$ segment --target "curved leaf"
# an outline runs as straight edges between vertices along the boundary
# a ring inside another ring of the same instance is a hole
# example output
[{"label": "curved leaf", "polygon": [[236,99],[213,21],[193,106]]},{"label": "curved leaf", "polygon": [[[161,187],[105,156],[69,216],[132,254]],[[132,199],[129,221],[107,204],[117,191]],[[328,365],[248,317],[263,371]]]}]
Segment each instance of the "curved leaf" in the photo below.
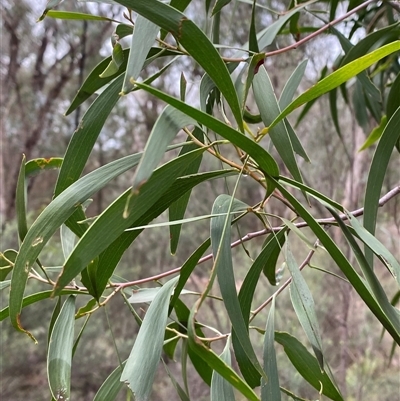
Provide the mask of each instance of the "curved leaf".
[{"label": "curved leaf", "polygon": [[102,384],[94,397],[93,401],[114,401],[123,387],[123,383],[120,380],[123,368],[126,364],[126,360],[122,365],[113,370],[113,371]]},{"label": "curved leaf", "polygon": [[[261,375],[265,374],[256,356],[249,338],[248,327],[243,315],[240,313],[241,309],[236,290],[236,286],[232,261],[231,244],[231,214],[227,216],[222,216],[216,217],[211,220],[211,242],[214,260],[214,264],[222,297],[232,325],[239,341],[251,363]],[[220,195],[214,202],[212,210],[212,214],[223,213],[230,213],[237,211],[246,211],[249,206],[227,195]]]},{"label": "curved leaf", "polygon": [[81,204],[93,194],[103,187],[111,180],[134,166],[140,160],[140,153],[117,160],[96,170],[80,179],[70,186],[49,204],[43,211],[32,225],[27,234],[21,246],[16,261],[12,278],[12,287],[10,291],[10,316],[12,324],[17,330],[24,331],[20,325],[19,319],[19,315],[22,305],[22,300],[30,268],[31,268],[44,246],[55,232]]},{"label": "curved leaf", "polygon": [[137,86],[152,94],[171,105],[200,123],[211,129],[224,138],[229,140],[235,145],[239,147],[250,155],[263,171],[275,177],[279,175],[279,169],[277,163],[268,152],[259,145],[233,128],[213,117],[195,108],[148,85],[137,83]]},{"label": "curved leaf", "polygon": [[[400,136],[400,105],[390,119],[385,128],[374,154],[369,173],[365,192],[364,209],[364,227],[372,234],[376,233],[375,232],[376,221],[379,204],[378,204],[382,186],[385,175],[392,152]],[[373,258],[372,251],[365,249],[365,255],[369,264],[372,266],[372,262]]]},{"label": "curved leaf", "polygon": [[297,316],[311,344],[319,364],[322,371],[324,370],[324,359],[322,349],[322,344],[318,322],[315,310],[315,306],[313,298],[308,286],[301,273],[295,260],[293,255],[290,250],[287,242],[286,244],[286,259],[287,265],[292,277],[292,282],[290,285],[290,292],[291,300]]},{"label": "curved leaf", "polygon": [[378,61],[395,52],[400,50],[400,40],[396,41],[377,49],[368,54],[357,59],[340,68],[317,83],[293,101],[276,117],[269,127],[270,129],[279,123],[284,118],[297,108],[302,105],[313,100],[339,86],[351,78],[357,75]]},{"label": "curved leaf", "polygon": [[140,187],[148,180],[164,155],[166,149],[169,144],[177,134],[181,128],[190,125],[195,124],[194,120],[173,107],[168,105],[161,113],[153,127],[152,131],[148,139],[138,166],[135,172],[132,188],[133,192],[139,191]]},{"label": "curved leaf", "polygon": [[159,363],[163,346],[165,328],[167,324],[169,301],[178,278],[177,277],[165,283],[152,302],[144,318],[137,337],[121,376],[121,381],[126,382],[134,394],[135,399],[142,401],[147,401],[150,395],[158,363]]},{"label": "curved leaf", "polygon": [[[253,80],[253,88],[255,99],[265,126],[269,126],[276,116],[280,114],[279,106],[269,77],[263,65],[258,71]],[[290,138],[285,125],[283,121],[276,125],[277,126],[270,127],[269,132],[270,137],[275,147],[289,171],[296,180],[303,183],[303,181],[294,153]]]},{"label": "curved leaf", "polygon": [[[233,386],[228,382],[220,375],[215,371],[213,371],[210,392],[210,401],[234,401],[235,399],[233,388]],[[221,360],[225,362],[227,365],[231,365],[230,342],[230,338],[229,336],[223,351],[220,356]]]},{"label": "curved leaf", "polygon": [[284,350],[290,360],[298,372],[302,375],[304,379],[312,385],[315,389],[331,399],[335,401],[345,401],[336,386],[330,378],[328,374],[322,371],[316,359],[297,339],[288,333],[282,332],[275,332],[275,340],[284,347]]},{"label": "curved leaf", "polygon": [[148,20],[139,15],[136,20],[131,43],[129,57],[122,90],[122,94],[126,94],[132,90],[134,86],[132,82],[138,78],[139,74],[143,67],[146,57],[154,42],[159,31],[159,27]]},{"label": "curved leaf", "polygon": [[72,357],[72,350],[74,337],[75,309],[75,296],[70,295],[65,302],[55,323],[50,338],[47,360],[47,368],[49,384],[53,398],[58,401],[70,399],[70,389]]},{"label": "curved leaf", "polygon": [[117,2],[127,7],[141,15],[145,18],[169,32],[175,37],[177,41],[183,45],[185,49],[204,69],[210,76],[225,98],[230,107],[240,129],[243,130],[243,124],[241,111],[233,83],[226,66],[218,52],[214,46],[196,24],[189,19],[181,12],[167,4],[154,0],[118,0]]},{"label": "curved leaf", "polygon": [[274,318],[275,310],[275,296],[273,298],[270,311],[268,315],[264,340],[264,350],[263,354],[264,364],[264,369],[268,378],[268,383],[262,377],[261,388],[261,401],[267,401],[273,400],[276,401],[280,401],[281,397],[277,364],[275,348],[274,346],[275,332]]},{"label": "curved leaf", "polygon": [[[248,324],[250,315],[250,311],[255,289],[258,283],[261,272],[267,270],[267,276],[272,285],[276,285],[275,272],[276,262],[285,239],[286,226],[277,233],[270,235],[265,242],[265,245],[249,270],[241,286],[238,297],[242,313],[246,323]],[[237,362],[244,377],[251,387],[255,387],[260,385],[260,374],[252,365],[238,339],[235,331],[233,329],[232,336],[232,342]]]},{"label": "curved leaf", "polygon": [[[184,167],[201,155],[204,149],[200,149],[188,153],[167,163],[156,170],[148,181],[140,187],[140,191],[133,196],[130,188],[126,191],[103,212],[89,228],[81,238],[65,263],[62,271],[56,283],[54,294],[57,295],[61,289],[73,279],[93,260],[111,244],[128,228],[139,218],[145,214],[163,195],[164,193],[182,173]],[[129,205],[127,210],[127,203],[129,200]],[[107,231],[107,236],[103,235]],[[97,293],[98,298],[101,294]]]}]

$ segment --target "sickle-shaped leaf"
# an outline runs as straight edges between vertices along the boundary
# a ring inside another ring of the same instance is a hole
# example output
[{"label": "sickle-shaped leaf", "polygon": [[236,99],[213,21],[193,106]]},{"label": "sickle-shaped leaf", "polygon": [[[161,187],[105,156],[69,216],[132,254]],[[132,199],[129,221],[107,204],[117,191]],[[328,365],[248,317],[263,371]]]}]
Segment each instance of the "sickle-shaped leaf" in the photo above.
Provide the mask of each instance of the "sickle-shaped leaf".
[{"label": "sickle-shaped leaf", "polygon": [[91,195],[103,187],[111,180],[131,168],[138,163],[141,155],[137,154],[114,161],[104,166],[85,176],[70,186],[49,204],[38,217],[29,230],[20,248],[15,265],[12,278],[12,287],[10,291],[10,316],[12,324],[17,330],[24,331],[20,325],[19,319],[19,315],[22,305],[22,300],[30,268],[31,268],[44,246],[59,227],[80,207],[81,203],[88,199]]},{"label": "sickle-shaped leaf", "polygon": [[319,327],[316,314],[314,301],[311,293],[307,285],[289,248],[288,241],[286,244],[286,259],[287,265],[292,277],[292,282],[290,286],[290,294],[293,306],[297,316],[311,344],[321,369],[324,370],[324,359],[322,349],[322,344]]},{"label": "sickle-shaped leaf", "polygon": [[138,78],[139,74],[143,67],[146,57],[154,42],[159,31],[159,27],[148,20],[139,15],[136,20],[131,42],[130,51],[128,62],[123,85],[122,93],[126,94],[132,90],[134,86],[132,82]]},{"label": "sickle-shaped leaf", "polygon": [[121,376],[121,381],[126,382],[134,394],[135,399],[139,401],[147,401],[150,395],[158,363],[159,363],[163,347],[165,328],[167,324],[169,301],[178,278],[178,276],[168,282],[161,288],[152,302],[144,318],[137,337]]},{"label": "sickle-shaped leaf", "polygon": [[338,69],[328,76],[317,83],[293,101],[276,117],[269,127],[270,129],[276,125],[294,110],[302,105],[315,99],[337,87],[363,71],[375,63],[387,56],[395,52],[400,50],[400,40],[398,40],[375,50],[370,53],[355,60]]},{"label": "sickle-shaped leaf", "polygon": [[[233,386],[228,382],[220,375],[215,371],[213,371],[210,392],[210,401],[234,401],[235,399],[233,388]],[[230,338],[229,336],[223,351],[220,356],[221,360],[225,362],[227,365],[231,365],[230,342]]]},{"label": "sickle-shaped leaf", "polygon": [[320,367],[316,359],[299,340],[288,333],[282,332],[275,332],[275,340],[284,347],[284,350],[290,360],[298,372],[302,375],[304,379],[312,385],[315,389],[331,399],[335,401],[345,401],[334,383],[326,372],[321,371]]},{"label": "sickle-shaped leaf", "polygon": [[93,401],[114,401],[123,387],[123,383],[120,380],[123,368],[126,364],[126,360],[112,372],[102,384],[94,397]]},{"label": "sickle-shaped leaf", "polygon": [[[231,214],[228,216],[222,216],[216,217],[211,220],[211,243],[213,251],[214,263],[220,289],[223,300],[233,328],[242,347],[252,364],[260,374],[266,376],[256,356],[250,341],[249,337],[247,324],[241,312],[241,309],[236,290],[236,286],[232,261],[231,244]],[[246,211],[247,205],[235,199],[232,201],[231,196],[225,195],[220,195],[215,201],[212,210],[212,214],[227,213],[231,213],[237,211]]]},{"label": "sickle-shaped leaf", "polygon": [[58,178],[55,190],[55,195],[58,195],[79,178],[100,132],[108,116],[120,97],[119,93],[123,78],[121,75],[93,102],[83,117],[77,129],[70,140]]},{"label": "sickle-shaped leaf", "polygon": [[194,22],[187,18],[184,14],[167,4],[154,0],[118,0],[117,2],[131,9],[150,21],[174,35],[177,41],[182,44],[186,51],[200,64],[213,80],[225,98],[230,107],[240,129],[243,130],[243,124],[241,112],[234,86],[226,66],[217,50],[207,37]]},{"label": "sickle-shaped leaf", "polygon": [[[385,175],[392,152],[400,136],[400,105],[390,119],[385,128],[374,154],[369,173],[365,192],[364,211],[364,227],[373,235],[375,232],[376,221],[379,204],[379,199]],[[368,262],[372,267],[373,256],[372,253],[366,246],[365,255]]]},{"label": "sickle-shaped leaf", "polygon": [[[261,272],[267,270],[267,276],[272,285],[276,285],[275,272],[276,262],[285,239],[286,226],[277,233],[270,235],[267,239],[264,247],[249,270],[241,286],[238,297],[242,313],[246,323],[248,324],[250,315],[250,311],[255,289],[258,283]],[[260,381],[261,375],[252,365],[238,339],[235,331],[233,329],[232,336],[232,342],[237,362],[244,377],[251,387],[255,387],[260,385]]]},{"label": "sickle-shaped leaf", "polygon": [[276,354],[274,345],[275,335],[274,314],[275,316],[275,297],[273,297],[271,308],[268,315],[264,340],[264,350],[263,354],[264,364],[264,369],[268,378],[268,383],[262,377],[261,386],[261,401],[268,401],[272,400],[277,401],[281,401],[281,396],[279,382]]},{"label": "sickle-shaped leaf", "polygon": [[[253,88],[255,99],[265,126],[269,126],[275,117],[280,114],[279,106],[269,77],[264,67],[261,66],[253,81]],[[274,145],[286,166],[294,178],[299,182],[303,182],[303,180],[297,163],[289,136],[284,123],[282,122],[273,127],[270,127],[269,134]]]},{"label": "sickle-shaped leaf", "polygon": [[144,149],[143,154],[135,173],[133,181],[132,191],[135,192],[147,181],[162,158],[168,145],[178,133],[180,129],[186,126],[194,124],[194,120],[173,107],[168,105],[159,116],[154,126]]},{"label": "sickle-shaped leaf", "polygon": [[231,127],[215,118],[191,106],[148,85],[137,83],[137,86],[156,96],[160,99],[170,104],[185,114],[214,131],[219,135],[226,139],[227,139],[250,155],[263,171],[275,177],[279,175],[279,169],[277,163],[268,152],[255,142]]},{"label": "sickle-shaped leaf", "polygon": [[72,357],[72,351],[74,336],[75,312],[75,296],[71,295],[66,300],[55,323],[51,334],[48,351],[47,362],[47,368],[49,384],[52,396],[57,401],[66,400],[70,400],[70,389]]},{"label": "sickle-shaped leaf", "polygon": [[[150,222],[157,217],[163,212],[178,198],[197,185],[205,181],[233,174],[231,170],[221,171],[213,171],[184,177],[177,179],[172,185],[145,214],[140,216],[131,226],[142,225]],[[111,244],[107,248],[99,257],[99,263],[97,267],[96,278],[96,291],[99,295],[103,292],[119,261],[126,250],[142,231],[125,231]],[[117,213],[121,212],[116,204]],[[183,175],[185,170],[183,169]]]},{"label": "sickle-shaped leaf", "polygon": [[[397,316],[392,315],[392,310],[389,310],[390,316],[383,311],[380,304],[371,292],[369,288],[357,272],[331,238],[298,200],[278,181],[274,179],[274,184],[282,193],[288,201],[292,204],[296,211],[305,221],[315,234],[341,270],[368,307],[396,341],[400,345],[400,330]],[[312,190],[305,186],[297,183],[291,180],[291,185],[306,191],[324,203],[331,204],[337,209],[342,210],[340,205],[334,206],[335,203],[327,199],[327,202],[317,195],[316,191]]]},{"label": "sickle-shaped leaf", "polygon": [[[132,197],[132,190],[128,189],[101,214],[80,239],[75,248],[65,263],[61,274],[56,283],[55,290],[55,295],[74,278],[92,261],[121,235],[128,228],[139,218],[149,210],[156,203],[179,176],[181,176],[185,166],[200,156],[204,149],[200,149],[188,153],[169,162],[157,169],[146,183],[140,187],[140,191]],[[128,210],[126,207],[128,199],[130,200]],[[107,231],[107,236],[103,235]]]}]

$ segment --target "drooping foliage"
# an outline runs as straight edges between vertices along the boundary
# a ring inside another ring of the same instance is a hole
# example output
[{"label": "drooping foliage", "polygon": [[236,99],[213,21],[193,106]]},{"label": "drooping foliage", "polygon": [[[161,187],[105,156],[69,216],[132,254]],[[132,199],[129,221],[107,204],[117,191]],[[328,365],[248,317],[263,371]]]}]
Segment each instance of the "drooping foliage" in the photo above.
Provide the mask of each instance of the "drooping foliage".
[{"label": "drooping foliage", "polygon": [[[385,266],[396,284],[400,286],[400,263],[375,235],[379,207],[400,193],[399,185],[381,199],[383,184],[390,158],[400,150],[400,25],[398,4],[388,1],[327,1],[290,2],[284,12],[272,10],[255,1],[237,1],[249,9],[247,41],[221,46],[218,42],[223,20],[231,17],[233,1],[202,1],[203,20],[199,22],[191,7],[196,1],[114,0],[124,8],[123,20],[115,22],[112,55],[100,62],[87,77],[67,110],[68,115],[85,102],[91,103],[69,143],[63,158],[22,160],[16,191],[16,203],[20,248],[0,253],[1,290],[9,289],[8,305],[0,312],[1,321],[8,318],[16,330],[34,338],[24,323],[24,307],[39,308],[42,300],[57,297],[63,304],[54,310],[49,330],[48,373],[51,395],[57,400],[73,399],[73,356],[82,332],[73,342],[75,318],[96,313],[121,295],[140,326],[130,357],[113,371],[100,388],[94,400],[113,401],[124,387],[139,400],[149,400],[157,368],[165,356],[174,359],[174,351],[181,345],[181,360],[190,359],[201,378],[211,387],[211,400],[232,400],[236,391],[249,400],[278,400],[287,395],[300,400],[288,389],[279,386],[280,367],[277,356],[279,344],[299,374],[326,399],[341,400],[345,399],[330,369],[330,355],[325,353],[313,295],[301,272],[319,250],[332,260],[383,329],[400,345],[400,314],[374,268],[378,262]],[[302,161],[313,161],[313,150],[306,148],[295,130],[316,101],[327,95],[331,111],[326,113],[340,136],[339,93],[354,113],[357,123],[367,133],[362,152],[378,142],[368,172],[362,208],[354,212],[309,185]],[[140,91],[165,103],[141,153],[127,155],[82,175],[103,126],[121,97],[128,97]],[[146,278],[118,277],[115,270],[125,252],[143,232],[159,226],[170,233],[171,253],[178,253],[182,224],[192,224],[198,220],[210,220],[210,238],[196,238],[198,246],[181,267]],[[339,56],[333,68],[323,70],[320,78],[306,90],[301,89],[307,63],[303,59],[284,85],[279,97],[268,70],[274,59],[325,36],[337,37]],[[31,176],[49,168],[60,169],[52,200],[30,226],[27,222],[26,187]],[[208,214],[186,217],[192,189],[217,179],[227,180],[227,191],[217,195]],[[131,187],[127,188],[96,217],[87,216],[86,207],[89,199],[126,171],[132,175]],[[274,327],[275,304],[288,284],[293,307],[304,333],[304,340]],[[232,248],[265,235],[265,240],[238,290]],[[229,324],[229,333],[220,334],[217,321],[212,327],[201,320],[209,298],[217,287]],[[60,233],[64,256],[63,266],[55,273],[40,262],[49,241]],[[61,1],[49,1],[41,18],[110,21],[105,17],[61,10]],[[213,259],[203,289],[188,303],[186,286],[197,265],[207,259]],[[180,77],[180,96],[158,88],[152,83],[169,68]],[[264,275],[271,286],[281,285],[276,294],[252,312],[257,285]],[[182,364],[183,388],[165,365],[180,400],[190,400],[190,386],[186,379],[186,364]],[[185,71],[188,65],[204,74],[197,89],[188,98]],[[239,196],[241,186],[250,182],[258,189],[259,198],[245,203]],[[262,229],[252,233],[241,233],[240,224],[255,215]],[[309,255],[300,263],[291,245],[299,239]],[[280,202],[286,212],[279,216],[270,216],[269,201]],[[262,328],[251,324],[260,311],[271,306]],[[257,353],[251,331],[257,331],[263,338],[264,354]],[[151,303],[142,319],[129,304]],[[167,67],[147,76],[148,68],[156,61],[164,60]],[[282,259],[288,272],[288,282],[282,286],[278,261]],[[206,154],[221,163],[218,169],[204,163]],[[40,281],[42,289],[34,294],[28,290],[32,281]],[[348,245],[327,230],[335,225]],[[87,307],[76,312],[74,300],[83,299]],[[151,223],[168,211],[170,221]],[[186,141],[176,142],[175,137],[183,133]],[[141,284],[151,282],[154,288],[141,288]],[[135,289],[131,298],[127,299],[126,290]]]}]

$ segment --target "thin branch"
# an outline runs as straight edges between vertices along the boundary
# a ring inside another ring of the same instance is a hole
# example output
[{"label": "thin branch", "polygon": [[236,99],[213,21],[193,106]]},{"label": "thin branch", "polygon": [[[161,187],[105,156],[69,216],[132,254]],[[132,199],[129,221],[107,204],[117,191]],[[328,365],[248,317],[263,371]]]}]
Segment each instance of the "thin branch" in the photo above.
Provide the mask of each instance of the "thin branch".
[{"label": "thin branch", "polygon": [[[253,310],[252,315],[249,320],[249,323],[254,319],[259,312],[263,309],[271,302],[272,302],[274,296],[276,296],[282,292],[292,281],[292,276],[290,276],[282,286],[271,296],[264,302],[254,311]],[[310,262],[312,257],[316,251],[316,249],[314,249],[309,252],[305,259],[299,267],[300,271],[304,269],[304,267],[308,265]]]},{"label": "thin branch", "polygon": [[[292,44],[280,49],[273,51],[265,53],[265,58],[274,56],[292,50],[316,37],[333,26],[341,22],[345,19],[371,4],[377,2],[377,0],[367,0],[367,1],[354,8],[345,14],[330,22],[323,26],[319,29],[306,37]],[[247,60],[243,58],[229,58],[223,57],[224,62],[243,62]],[[389,3],[393,8],[394,6],[390,1]]]},{"label": "thin branch", "polygon": [[[113,283],[108,287],[115,288],[115,293],[125,288],[158,280],[180,272],[182,266],[159,274],[142,279],[129,282],[119,283]],[[273,227],[246,234],[245,236],[231,243],[231,249],[254,238],[274,232],[279,232],[282,228],[282,226],[278,227]],[[389,191],[389,192],[379,199],[378,205],[381,207],[387,203],[391,199],[400,194],[400,184],[398,186]],[[333,218],[326,218],[324,219],[316,219],[317,222],[322,225],[331,225],[337,221]],[[197,266],[213,258],[213,254],[209,254],[198,260]],[[360,208],[350,213],[356,217],[363,215],[364,211],[364,208]],[[307,222],[295,223],[295,227],[301,228],[308,227]],[[344,221],[348,219],[347,215],[341,213],[340,218]],[[307,261],[308,255],[307,257],[305,261]]]},{"label": "thin branch", "polygon": [[301,45],[307,42],[316,37],[326,30],[342,21],[352,15],[371,4],[372,3],[377,2],[377,0],[367,0],[367,1],[356,7],[351,10],[345,14],[330,22],[311,34],[304,38],[298,41],[293,44],[277,50],[270,52],[265,53],[265,57],[269,57],[277,55],[296,48]]}]

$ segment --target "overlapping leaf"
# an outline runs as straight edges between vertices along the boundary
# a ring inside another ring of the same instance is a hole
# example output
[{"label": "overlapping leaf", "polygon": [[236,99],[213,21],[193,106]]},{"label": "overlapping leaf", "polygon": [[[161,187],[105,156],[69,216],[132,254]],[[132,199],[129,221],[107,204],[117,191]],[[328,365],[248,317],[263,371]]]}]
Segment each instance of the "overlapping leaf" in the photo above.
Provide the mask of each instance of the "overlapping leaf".
[{"label": "overlapping leaf", "polygon": [[183,45],[185,49],[204,69],[210,76],[225,98],[230,107],[240,129],[243,129],[243,124],[242,117],[238,100],[233,84],[225,64],[216,49],[199,27],[189,19],[181,12],[167,4],[154,0],[118,0],[119,3],[131,9],[150,21],[174,35],[177,41]]},{"label": "overlapping leaf", "polygon": [[313,100],[335,88],[357,75],[375,63],[387,56],[395,52],[400,50],[400,41],[396,41],[381,47],[349,63],[335,71],[320,81],[289,104],[274,120],[270,125],[270,129],[276,125],[294,110],[304,104]]},{"label": "overlapping leaf", "polygon": [[134,394],[135,399],[143,401],[147,401],[150,395],[157,367],[161,356],[163,345],[165,328],[167,324],[168,311],[169,301],[174,287],[178,279],[178,276],[165,284],[157,294],[150,306],[144,318],[137,337],[121,376],[121,381],[126,382]]},{"label": "overlapping leaf", "polygon": [[29,230],[22,244],[16,261],[12,278],[12,288],[10,292],[10,316],[13,326],[19,330],[23,330],[20,325],[18,316],[21,310],[23,296],[30,268],[31,268],[44,246],[54,233],[83,202],[100,189],[106,185],[109,181],[136,165],[140,158],[140,154],[130,156],[117,160],[106,165],[80,179],[70,186],[47,206],[39,216]]},{"label": "overlapping leaf", "polygon": [[74,337],[75,309],[75,296],[70,295],[65,302],[57,318],[52,331],[49,344],[47,360],[47,368],[49,384],[52,396],[57,400],[66,400],[70,399],[71,372],[72,358],[72,350]]}]

